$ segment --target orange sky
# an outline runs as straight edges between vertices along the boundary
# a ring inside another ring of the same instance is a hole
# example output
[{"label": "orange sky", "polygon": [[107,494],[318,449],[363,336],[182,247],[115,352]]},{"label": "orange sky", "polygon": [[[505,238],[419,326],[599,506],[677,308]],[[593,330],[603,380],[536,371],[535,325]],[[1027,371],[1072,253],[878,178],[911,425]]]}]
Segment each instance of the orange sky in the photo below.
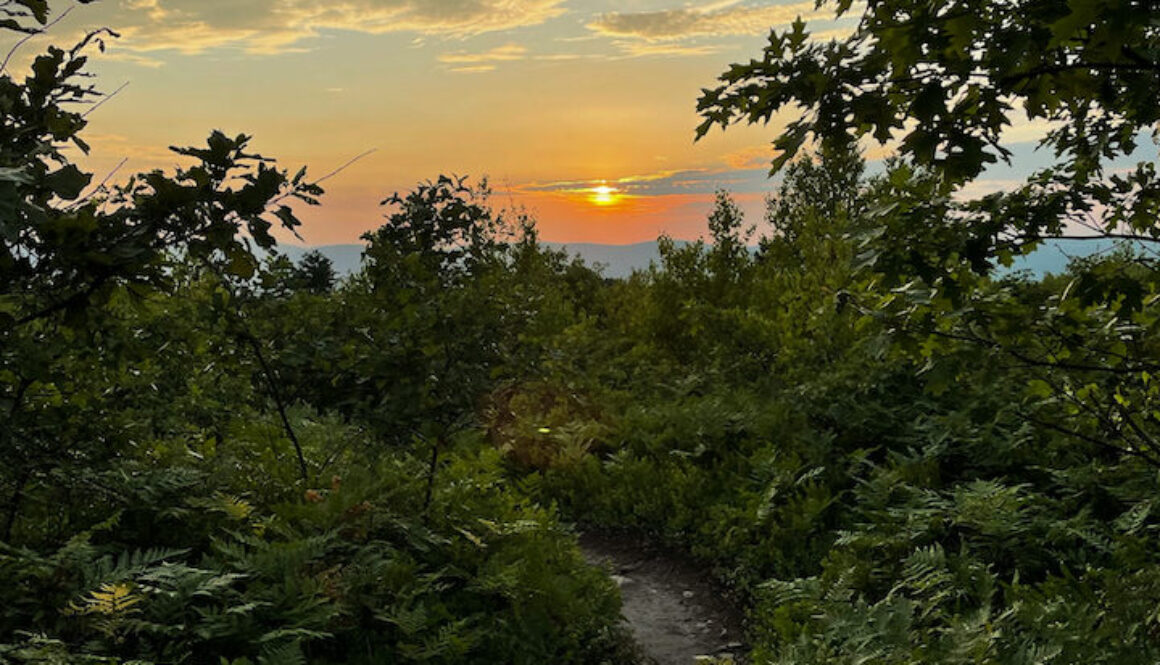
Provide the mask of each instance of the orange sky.
[{"label": "orange sky", "polygon": [[[105,54],[94,54],[92,69],[102,90],[129,85],[91,116],[86,136],[94,152],[80,161],[100,177],[127,158],[120,175],[176,164],[167,146],[199,144],[212,129],[255,135],[253,147],[292,170],[304,164],[318,177],[366,150],[374,151],[327,182],[323,207],[303,211],[302,239],[309,244],[349,243],[382,222],[381,199],[444,173],[489,178],[497,207],[520,206],[532,212],[545,241],[619,243],[654,240],[660,232],[687,239],[702,236],[715,189],[732,189],[755,223],[760,220],[773,128],[739,128],[693,143],[696,97],[731,63],[758,54],[770,27],[783,27],[799,15],[815,19],[819,31],[845,26],[814,10],[812,2],[715,1],[689,4],[666,0],[104,0],[76,7],[43,39],[23,47],[14,65],[23,67],[45,42],[69,43],[85,30],[106,26],[121,32]],[[58,12],[71,5],[57,0]]]},{"label": "orange sky", "polygon": [[[623,243],[653,240],[660,232],[687,239],[702,235],[715,188],[732,189],[758,222],[774,128],[739,128],[693,143],[696,98],[729,64],[758,54],[771,27],[783,27],[801,14],[821,31],[850,26],[805,2],[720,0],[683,4],[674,0],[103,0],[85,6],[56,0],[54,10],[73,9],[46,37],[22,48],[13,66],[24,66],[46,42],[69,43],[86,30],[106,26],[121,32],[105,54],[94,54],[92,67],[103,90],[129,85],[94,114],[85,136],[95,150],[81,162],[100,177],[127,158],[120,175],[176,164],[167,146],[199,144],[212,129],[255,135],[254,148],[293,170],[304,164],[318,177],[366,150],[376,151],[329,180],[323,207],[304,211],[303,240],[310,245],[353,242],[382,221],[381,199],[444,173],[489,178],[498,206],[521,205],[536,215],[542,238],[549,241]],[[587,191],[603,185],[615,190],[598,203]]]},{"label": "orange sky", "polygon": [[[305,164],[317,178],[369,150],[375,151],[327,181],[323,207],[302,210],[301,242],[317,245],[354,242],[383,221],[380,200],[444,173],[489,179],[497,207],[518,206],[533,213],[544,241],[623,244],[653,240],[662,232],[684,240],[703,236],[716,189],[732,191],[752,224],[762,222],[763,198],[775,187],[767,177],[769,142],[788,117],[774,117],[768,127],[737,126],[694,143],[696,98],[732,63],[760,55],[769,30],[783,28],[800,15],[820,39],[848,33],[854,19],[815,9],[813,1],[721,0],[682,3],[678,0],[105,0],[83,5],[54,0],[53,10],[67,13],[45,37],[32,40],[16,53],[9,70],[18,71],[49,41],[69,45],[89,30],[107,26],[121,33],[104,54],[93,53],[92,69],[102,90],[126,88],[93,113],[85,135],[94,153],[77,159],[100,179],[125,160],[118,177],[177,163],[167,146],[200,144],[212,129],[254,135],[253,148],[294,171]],[[1004,141],[1030,147],[1047,127],[1015,120]],[[987,175],[989,188],[1006,188],[1028,171],[1026,158],[1013,169],[1000,167]],[[597,187],[610,188],[602,202],[591,196]],[[875,160],[890,150],[874,146],[868,157]]]},{"label": "orange sky", "polygon": [[[119,177],[177,163],[167,146],[200,144],[212,129],[254,135],[253,148],[294,171],[305,164],[317,178],[369,150],[375,151],[327,181],[323,207],[302,210],[301,242],[317,245],[353,242],[382,223],[381,199],[444,173],[489,179],[496,207],[518,206],[533,213],[544,241],[622,244],[652,240],[662,233],[686,240],[703,236],[716,189],[731,190],[752,223],[762,222],[763,198],[775,187],[767,177],[771,140],[787,117],[774,117],[768,127],[737,126],[694,143],[696,98],[732,63],[760,55],[770,28],[783,28],[800,15],[821,39],[850,31],[852,18],[834,19],[828,10],[815,10],[813,1],[717,0],[690,3],[677,0],[105,0],[83,5],[54,0],[52,8],[69,13],[44,36],[20,48],[9,69],[25,68],[48,41],[70,45],[86,31],[107,26],[122,34],[91,64],[101,90],[126,88],[92,114],[86,136],[94,153],[78,160],[102,178],[124,160]],[[1034,141],[1047,128],[1017,120],[1005,138],[1011,143]],[[998,168],[987,186],[1008,187],[1020,170]],[[875,147],[868,155],[873,160],[889,151]],[[594,189],[609,188],[598,201]]]}]

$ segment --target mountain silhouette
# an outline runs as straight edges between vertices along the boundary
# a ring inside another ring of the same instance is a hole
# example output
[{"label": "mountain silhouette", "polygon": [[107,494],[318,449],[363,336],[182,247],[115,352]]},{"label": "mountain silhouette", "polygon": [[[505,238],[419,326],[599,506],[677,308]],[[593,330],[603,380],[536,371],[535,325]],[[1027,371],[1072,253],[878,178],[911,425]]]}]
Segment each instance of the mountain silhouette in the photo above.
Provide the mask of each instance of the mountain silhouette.
[{"label": "mountain silhouette", "polygon": [[[603,276],[623,279],[638,270],[644,270],[660,259],[658,242],[651,241],[625,245],[590,243],[542,243],[547,247],[563,250],[582,259],[588,265],[601,267]],[[1065,240],[1046,240],[1033,254],[1017,258],[1012,268],[999,270],[998,274],[1003,275],[1024,272],[1033,277],[1063,273],[1071,259],[1105,253],[1114,249],[1117,245],[1111,240]],[[308,251],[317,250],[333,262],[335,271],[340,275],[348,275],[359,270],[364,244],[336,244],[315,246],[280,245],[278,249],[296,263]],[[678,246],[688,245],[688,241],[675,241]]]}]

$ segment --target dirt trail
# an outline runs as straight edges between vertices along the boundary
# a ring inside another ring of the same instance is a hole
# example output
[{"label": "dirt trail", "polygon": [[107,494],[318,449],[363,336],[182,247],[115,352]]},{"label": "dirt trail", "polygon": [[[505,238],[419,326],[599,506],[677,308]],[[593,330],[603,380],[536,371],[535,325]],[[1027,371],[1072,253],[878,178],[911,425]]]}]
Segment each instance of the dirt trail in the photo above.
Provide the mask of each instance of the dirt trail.
[{"label": "dirt trail", "polygon": [[699,661],[698,656],[731,657],[739,661],[744,653],[740,614],[722,595],[705,573],[686,558],[636,537],[598,533],[586,533],[580,537],[581,548],[588,562],[606,569],[619,586],[623,601],[623,614],[641,650],[658,665],[691,665]]}]

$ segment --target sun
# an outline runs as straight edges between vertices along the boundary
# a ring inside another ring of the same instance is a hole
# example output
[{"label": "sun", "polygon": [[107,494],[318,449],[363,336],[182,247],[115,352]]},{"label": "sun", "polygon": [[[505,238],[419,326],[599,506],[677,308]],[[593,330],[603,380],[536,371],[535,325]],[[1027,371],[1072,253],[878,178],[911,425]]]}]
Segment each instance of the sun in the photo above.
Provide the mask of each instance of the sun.
[{"label": "sun", "polygon": [[607,185],[600,185],[589,189],[589,200],[594,204],[600,206],[610,206],[615,204],[619,201],[621,197],[618,189]]}]

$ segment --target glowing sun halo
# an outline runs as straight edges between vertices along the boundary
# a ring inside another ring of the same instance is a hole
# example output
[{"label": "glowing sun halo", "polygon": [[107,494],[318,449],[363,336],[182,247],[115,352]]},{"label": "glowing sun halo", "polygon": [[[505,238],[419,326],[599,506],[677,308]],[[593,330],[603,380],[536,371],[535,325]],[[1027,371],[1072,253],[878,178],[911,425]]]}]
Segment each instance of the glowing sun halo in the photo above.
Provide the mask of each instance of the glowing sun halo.
[{"label": "glowing sun halo", "polygon": [[589,200],[596,205],[601,206],[609,206],[615,204],[620,198],[618,189],[605,185],[601,185],[589,189]]}]

